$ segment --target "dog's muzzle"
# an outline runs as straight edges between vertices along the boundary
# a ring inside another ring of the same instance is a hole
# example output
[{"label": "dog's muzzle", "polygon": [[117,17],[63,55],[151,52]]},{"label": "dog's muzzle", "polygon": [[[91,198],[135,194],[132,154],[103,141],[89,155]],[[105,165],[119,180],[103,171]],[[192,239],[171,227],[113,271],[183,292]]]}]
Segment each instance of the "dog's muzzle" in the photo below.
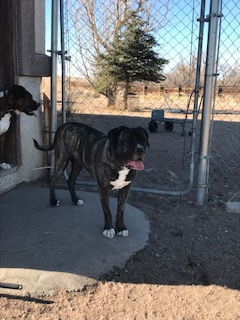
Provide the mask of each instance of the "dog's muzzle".
[{"label": "dog's muzzle", "polygon": [[127,163],[127,166],[134,170],[143,170],[144,168],[144,162],[145,152],[145,148],[141,145],[138,144],[135,149],[133,156],[133,159]]},{"label": "dog's muzzle", "polygon": [[23,111],[25,113],[30,116],[35,115],[33,116],[37,116],[34,114],[34,110],[35,111],[39,108],[41,104],[36,102],[37,101],[33,101],[34,103],[30,106],[25,107]]}]

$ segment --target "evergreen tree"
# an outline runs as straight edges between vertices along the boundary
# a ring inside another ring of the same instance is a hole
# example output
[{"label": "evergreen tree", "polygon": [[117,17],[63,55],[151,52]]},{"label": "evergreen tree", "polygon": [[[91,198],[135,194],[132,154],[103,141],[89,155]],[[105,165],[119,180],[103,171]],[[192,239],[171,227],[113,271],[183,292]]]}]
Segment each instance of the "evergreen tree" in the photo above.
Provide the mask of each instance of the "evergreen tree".
[{"label": "evergreen tree", "polygon": [[128,18],[122,26],[120,32],[115,36],[111,48],[105,53],[98,56],[97,63],[97,76],[98,88],[101,90],[109,90],[109,88],[116,90],[117,85],[121,82],[125,83],[125,91],[124,95],[125,99],[125,106],[127,109],[127,98],[130,84],[134,81],[148,81],[159,82],[166,79],[165,78],[162,73],[163,67],[168,61],[159,57],[157,52],[153,50],[157,45],[155,38],[150,33],[145,31],[145,24],[141,18],[132,11]]}]

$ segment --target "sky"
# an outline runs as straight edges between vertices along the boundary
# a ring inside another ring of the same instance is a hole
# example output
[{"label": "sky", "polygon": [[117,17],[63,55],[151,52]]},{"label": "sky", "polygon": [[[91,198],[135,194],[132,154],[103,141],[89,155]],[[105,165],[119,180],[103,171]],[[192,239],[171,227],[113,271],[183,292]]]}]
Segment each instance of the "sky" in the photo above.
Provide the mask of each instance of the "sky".
[{"label": "sky", "polygon": [[[169,60],[169,64],[166,68],[166,72],[170,71],[177,63],[183,59],[188,61],[191,53],[196,56],[198,40],[198,32],[199,24],[197,20],[200,10],[200,0],[169,0],[169,9],[166,18],[166,22],[159,31],[154,34],[157,40],[160,45],[158,50],[161,57]],[[222,27],[220,53],[220,59],[222,63],[226,62],[232,65],[240,61],[240,5],[238,0],[223,0],[223,10]],[[46,29],[46,50],[50,49],[51,45],[51,0],[45,0],[46,10],[45,9]],[[153,6],[157,12],[161,12],[161,6],[159,6],[160,0],[153,0]],[[208,23],[205,24],[204,49],[206,46]],[[210,0],[206,0],[206,13],[210,12],[209,9]],[[77,52],[72,49],[71,56],[77,56]]]}]

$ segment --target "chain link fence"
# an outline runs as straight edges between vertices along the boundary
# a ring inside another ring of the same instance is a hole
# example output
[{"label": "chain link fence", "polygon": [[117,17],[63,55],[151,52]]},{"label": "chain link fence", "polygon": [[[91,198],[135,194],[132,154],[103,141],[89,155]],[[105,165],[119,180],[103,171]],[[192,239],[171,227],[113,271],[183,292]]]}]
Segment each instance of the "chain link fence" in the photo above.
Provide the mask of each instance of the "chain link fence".
[{"label": "chain link fence", "polygon": [[238,1],[235,0],[231,1],[222,1],[222,11],[221,28],[219,44],[218,78],[216,88],[211,147],[210,178],[210,198],[227,200],[240,191],[240,184],[239,180],[240,168],[240,66],[239,62],[240,54],[239,48],[240,42],[240,5]]},{"label": "chain link fence", "polygon": [[[193,103],[193,91],[195,83],[195,78],[199,29],[200,0],[128,0],[104,0],[64,0],[65,47],[72,61],[66,61],[67,83],[67,98],[68,120],[80,121],[95,127],[106,133],[114,127],[122,125],[135,126],[141,126],[149,131],[150,148],[147,152],[145,164],[145,170],[138,175],[135,185],[166,190],[182,190],[186,188],[189,180],[191,132]],[[239,72],[239,5],[236,1],[223,1],[223,12],[219,58],[219,74],[216,90],[213,129],[211,144],[210,181],[210,198],[220,197],[225,200],[240,189],[236,178],[239,174],[240,141]],[[163,69],[166,79],[158,83],[147,81],[135,81],[131,83],[127,98],[127,107],[123,104],[124,94],[120,84],[114,104],[110,104],[107,96],[97,90],[95,84],[95,76],[96,60],[99,55],[107,52],[111,46],[117,28],[127,18],[127,13],[133,11],[138,13],[146,23],[146,31],[153,35],[159,45],[155,49],[160,58],[168,60]],[[156,121],[154,131],[149,125],[155,110],[164,110],[164,121]],[[207,22],[205,26],[203,59],[201,77],[201,83],[203,86],[204,70],[204,63],[206,50]],[[198,118],[197,128],[196,151],[198,149],[201,115],[201,111]],[[199,94],[199,108],[201,108],[201,102],[202,90]],[[80,179],[89,180],[83,173]]]}]

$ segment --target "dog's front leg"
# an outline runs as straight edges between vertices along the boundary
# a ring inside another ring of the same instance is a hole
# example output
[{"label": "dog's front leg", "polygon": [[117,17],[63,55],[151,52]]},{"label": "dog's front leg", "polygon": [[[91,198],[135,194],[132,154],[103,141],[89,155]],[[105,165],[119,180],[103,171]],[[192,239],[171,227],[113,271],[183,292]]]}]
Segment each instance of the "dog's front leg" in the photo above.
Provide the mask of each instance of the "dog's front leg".
[{"label": "dog's front leg", "polygon": [[111,214],[109,206],[109,199],[108,190],[105,188],[101,186],[99,186],[99,193],[102,206],[103,209],[105,222],[103,234],[105,237],[112,238],[115,236],[115,231],[113,227]]},{"label": "dog's front leg", "polygon": [[128,235],[128,231],[124,224],[124,220],[123,218],[125,207],[126,201],[129,193],[130,185],[127,186],[119,190],[118,199],[118,203],[116,219],[116,230],[117,234],[122,236],[127,237]]}]

